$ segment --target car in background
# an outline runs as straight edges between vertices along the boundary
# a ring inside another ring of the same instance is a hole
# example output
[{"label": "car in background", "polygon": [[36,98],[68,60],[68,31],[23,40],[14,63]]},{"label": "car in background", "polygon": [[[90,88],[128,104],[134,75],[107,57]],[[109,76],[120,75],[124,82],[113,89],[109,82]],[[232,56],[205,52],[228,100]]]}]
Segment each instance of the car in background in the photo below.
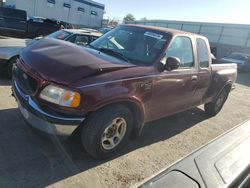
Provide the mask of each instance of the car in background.
[{"label": "car in background", "polygon": [[15,9],[10,8],[0,7],[0,35],[9,36],[21,37],[25,37],[27,32],[27,15],[26,11]]},{"label": "car in background", "polygon": [[[38,37],[40,38],[32,39],[26,39],[10,38],[0,39],[0,69],[1,67],[7,70],[7,73],[10,78],[12,75],[12,70],[13,64],[17,62],[16,61],[19,56],[20,51],[37,40],[42,39],[42,37]],[[55,32],[45,37],[46,38],[51,38],[68,41],[75,44],[85,46],[92,42],[101,36],[102,34],[96,31],[90,31],[86,29],[64,29]]]},{"label": "car in background", "polygon": [[102,28],[98,29],[98,31],[104,34],[112,30],[114,28],[110,28],[109,27],[105,28]]},{"label": "car in background", "polygon": [[48,38],[53,38],[68,41],[75,44],[85,46],[92,42],[101,36],[102,36],[102,33],[99,32],[94,30],[88,29],[64,29],[53,33],[45,37]]},{"label": "car in background", "polygon": [[221,58],[218,62],[221,63],[233,63],[237,64],[238,73],[239,72],[250,71],[250,54],[247,54],[238,52],[234,52],[229,55],[229,56]]},{"label": "car in background", "polygon": [[60,28],[62,24],[58,21],[45,18],[41,17],[33,16],[29,17],[28,16],[27,25],[27,32],[26,37],[31,38],[39,37],[41,36],[45,36],[54,32],[60,29]]},{"label": "car in background", "polygon": [[33,38],[41,36],[45,36],[58,30],[63,27],[63,28],[68,29],[72,29],[73,27],[72,25],[68,23],[41,17],[36,16],[32,16],[27,19],[27,15],[26,11],[21,10],[17,9],[2,7],[0,7],[0,35],[16,37],[23,38]]}]

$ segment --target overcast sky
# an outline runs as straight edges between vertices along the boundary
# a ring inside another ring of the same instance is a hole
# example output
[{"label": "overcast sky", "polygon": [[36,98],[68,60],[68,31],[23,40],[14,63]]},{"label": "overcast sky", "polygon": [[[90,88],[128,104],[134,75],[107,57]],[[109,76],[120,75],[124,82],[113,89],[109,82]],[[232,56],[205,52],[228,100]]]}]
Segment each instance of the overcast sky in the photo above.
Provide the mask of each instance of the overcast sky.
[{"label": "overcast sky", "polygon": [[106,15],[105,13],[104,18],[110,18],[117,17],[121,20],[126,14],[131,13],[138,19],[145,17],[148,19],[165,19],[170,20],[193,21],[209,22],[230,23],[237,23],[250,24],[250,0],[94,0],[96,1],[105,4]]}]

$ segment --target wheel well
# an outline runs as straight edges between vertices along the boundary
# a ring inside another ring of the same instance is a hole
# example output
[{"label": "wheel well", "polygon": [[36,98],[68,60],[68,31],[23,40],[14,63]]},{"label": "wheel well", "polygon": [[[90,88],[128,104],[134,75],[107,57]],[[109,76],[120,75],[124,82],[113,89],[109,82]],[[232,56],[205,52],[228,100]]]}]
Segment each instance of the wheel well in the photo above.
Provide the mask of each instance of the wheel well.
[{"label": "wheel well", "polygon": [[227,83],[224,87],[223,89],[226,89],[229,93],[232,87],[232,83]]},{"label": "wheel well", "polygon": [[4,66],[6,68],[8,66],[9,62],[15,58],[18,58],[19,56],[20,55],[16,55],[12,57],[7,60]]},{"label": "wheel well", "polygon": [[225,84],[224,87],[221,88],[215,96],[214,95],[213,101],[216,100],[216,99],[225,88],[228,93],[229,93],[232,87],[232,83],[230,82],[229,82]]},{"label": "wheel well", "polygon": [[119,103],[125,106],[129,109],[131,110],[133,117],[133,137],[135,137],[139,136],[143,127],[143,122],[144,116],[140,109],[138,105],[132,102],[127,101],[125,102],[124,102]]},{"label": "wheel well", "polygon": [[[135,138],[140,135],[141,131],[143,127],[144,119],[144,115],[140,108],[136,103],[129,101],[119,101],[121,102],[116,102],[109,104],[106,105],[99,109],[98,110],[98,111],[104,109],[102,108],[107,108],[117,104],[122,105],[126,107],[132,112],[133,118],[133,128],[132,137]],[[88,113],[87,112],[86,117],[87,117],[91,114],[95,112],[96,111],[93,111]]]},{"label": "wheel well", "polygon": [[[144,115],[141,111],[139,106],[136,103],[128,101],[122,101],[120,102],[116,102],[109,104],[106,105],[97,110],[97,111],[102,110],[102,109],[111,107],[114,105],[122,105],[126,107],[132,112],[133,118],[133,123],[132,138],[134,138],[138,137],[141,133],[144,123]],[[73,135],[79,135],[80,133],[80,131],[84,125],[84,123],[83,123],[74,131]],[[86,116],[84,117],[88,117],[87,118],[92,115],[90,114],[97,112],[95,111],[91,111],[84,115]]]}]

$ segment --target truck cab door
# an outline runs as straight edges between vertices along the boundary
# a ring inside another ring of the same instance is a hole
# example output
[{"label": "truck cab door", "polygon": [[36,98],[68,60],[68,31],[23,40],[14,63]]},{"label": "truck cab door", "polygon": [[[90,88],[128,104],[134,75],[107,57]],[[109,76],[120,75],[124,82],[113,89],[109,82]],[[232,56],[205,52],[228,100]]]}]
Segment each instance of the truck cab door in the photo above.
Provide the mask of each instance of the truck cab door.
[{"label": "truck cab door", "polygon": [[169,57],[177,57],[180,59],[181,63],[179,68],[175,70],[169,71],[164,71],[154,78],[153,87],[152,100],[149,109],[151,109],[150,115],[151,113],[155,120],[156,119],[185,110],[190,107],[194,101],[194,97],[198,83],[198,72],[195,65],[195,61],[192,44],[192,40],[186,36],[179,36],[174,39],[172,43],[166,52],[166,59]]}]

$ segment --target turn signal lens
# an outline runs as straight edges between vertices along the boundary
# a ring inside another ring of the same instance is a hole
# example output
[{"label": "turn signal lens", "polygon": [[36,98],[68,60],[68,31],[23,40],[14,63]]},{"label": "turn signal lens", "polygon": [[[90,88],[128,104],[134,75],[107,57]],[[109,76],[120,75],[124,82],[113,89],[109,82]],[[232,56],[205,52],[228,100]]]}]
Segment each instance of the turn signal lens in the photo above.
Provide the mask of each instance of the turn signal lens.
[{"label": "turn signal lens", "polygon": [[71,107],[78,107],[80,104],[80,94],[79,93],[75,93],[71,102]]}]

